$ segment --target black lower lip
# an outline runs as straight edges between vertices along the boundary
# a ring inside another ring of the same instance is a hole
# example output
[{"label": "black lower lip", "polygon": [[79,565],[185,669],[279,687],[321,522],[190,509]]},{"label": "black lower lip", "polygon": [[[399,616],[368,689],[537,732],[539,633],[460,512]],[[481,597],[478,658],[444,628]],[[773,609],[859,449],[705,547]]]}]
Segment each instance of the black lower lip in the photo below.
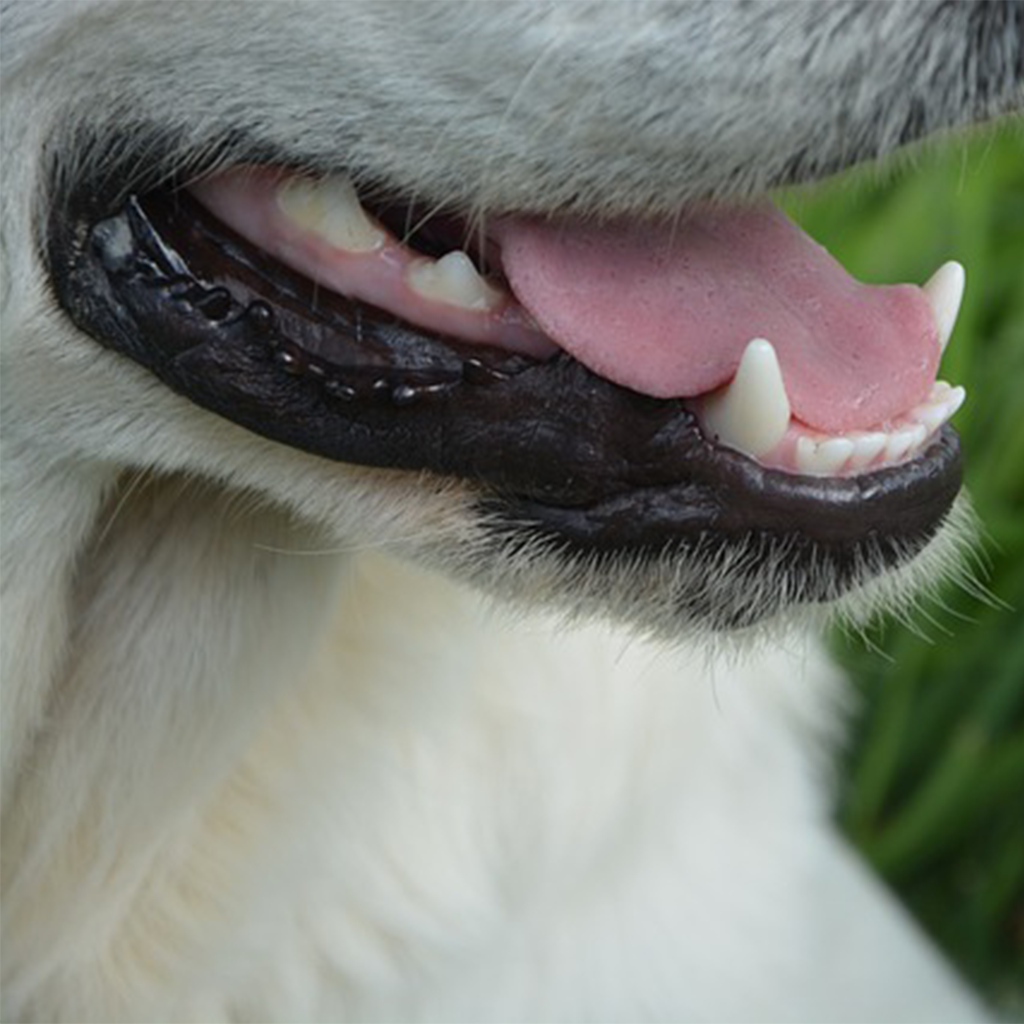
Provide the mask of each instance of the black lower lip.
[{"label": "black lower lip", "polygon": [[884,562],[904,559],[934,535],[960,489],[960,462],[957,435],[945,427],[916,459],[904,466],[846,479],[809,478],[772,471],[705,441],[692,414],[680,402],[651,399],[611,384],[564,355],[544,364],[422,333],[370,307],[315,291],[311,283],[266,257],[181,194],[161,193],[133,199],[105,217],[89,212],[89,205],[72,201],[50,222],[49,257],[57,298],[75,323],[98,341],[140,363],[193,402],[270,439],[331,459],[380,467],[434,471],[478,484],[483,503],[583,550],[661,550],[711,538],[726,544],[764,536],[786,540],[795,565],[826,559],[839,570],[867,546]]}]

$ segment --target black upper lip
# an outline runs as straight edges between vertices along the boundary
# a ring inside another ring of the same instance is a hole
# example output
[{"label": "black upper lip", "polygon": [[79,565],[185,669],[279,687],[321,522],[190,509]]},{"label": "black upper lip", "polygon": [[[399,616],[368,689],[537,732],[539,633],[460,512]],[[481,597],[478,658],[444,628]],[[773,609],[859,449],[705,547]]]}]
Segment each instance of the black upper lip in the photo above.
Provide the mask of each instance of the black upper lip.
[{"label": "black upper lip", "polygon": [[[49,260],[59,300],[76,323],[103,343],[135,359],[195,402],[267,437],[332,459],[377,466],[433,471],[479,483],[482,498],[588,549],[657,548],[712,536],[726,540],[762,535],[791,538],[800,549],[810,543],[839,561],[853,557],[865,538],[891,546],[894,558],[920,546],[934,533],[960,488],[959,447],[955,433],[946,426],[916,459],[901,467],[844,479],[802,477],[765,469],[750,459],[708,443],[682,402],[649,398],[604,380],[564,354],[545,364],[431,335],[364,305],[325,293],[245,242],[183,193],[164,190],[133,198],[109,215],[97,211],[95,196],[72,197],[50,221]],[[317,340],[331,334],[330,360]]]}]

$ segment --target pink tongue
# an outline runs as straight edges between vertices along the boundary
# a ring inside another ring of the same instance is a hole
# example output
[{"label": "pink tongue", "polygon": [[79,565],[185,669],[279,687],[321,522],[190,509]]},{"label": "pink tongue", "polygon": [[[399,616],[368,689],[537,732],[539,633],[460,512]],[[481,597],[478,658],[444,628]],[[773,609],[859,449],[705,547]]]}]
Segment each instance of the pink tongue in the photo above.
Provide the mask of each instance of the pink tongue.
[{"label": "pink tongue", "polygon": [[821,247],[772,206],[704,210],[666,228],[622,224],[602,227],[507,220],[496,227],[503,269],[516,296],[553,340],[594,372],[634,390],[658,397],[693,397],[730,381],[749,340],[765,336],[777,349],[794,417],[828,434],[880,425],[925,399],[935,378],[940,353],[934,319],[923,291],[914,285],[868,286],[857,282]]}]

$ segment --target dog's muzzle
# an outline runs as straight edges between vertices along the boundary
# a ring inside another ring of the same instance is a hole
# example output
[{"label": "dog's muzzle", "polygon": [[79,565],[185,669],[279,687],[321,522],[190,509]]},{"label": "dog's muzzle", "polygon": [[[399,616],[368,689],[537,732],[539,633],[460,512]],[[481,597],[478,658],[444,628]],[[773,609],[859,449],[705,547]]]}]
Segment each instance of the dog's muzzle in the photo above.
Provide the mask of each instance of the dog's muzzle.
[{"label": "dog's muzzle", "polygon": [[[333,460],[455,476],[476,488],[481,505],[504,522],[542,534],[573,551],[654,554],[700,546],[784,552],[788,570],[807,584],[793,590],[799,600],[821,600],[859,578],[867,561],[877,571],[906,560],[926,545],[948,513],[960,487],[959,444],[946,420],[955,407],[955,389],[936,386],[902,418],[890,417],[883,430],[851,429],[837,439],[792,417],[788,397],[750,379],[770,379],[778,363],[771,345],[746,346],[726,383],[701,394],[658,398],[589,368],[569,344],[553,344],[531,312],[544,309],[545,296],[510,311],[509,276],[485,244],[473,256],[477,273],[451,283],[428,256],[399,268],[423,312],[407,318],[390,291],[377,301],[331,289],[233,228],[184,190],[166,189],[105,203],[84,190],[50,220],[49,258],[58,299],[76,324],[100,343],[140,363],[186,398],[265,437]],[[471,326],[489,317],[513,325],[481,343]],[[456,319],[424,324],[437,306],[456,307]],[[365,222],[394,240],[386,211]],[[373,234],[345,243],[373,246]],[[903,451],[891,439],[902,430]]]}]

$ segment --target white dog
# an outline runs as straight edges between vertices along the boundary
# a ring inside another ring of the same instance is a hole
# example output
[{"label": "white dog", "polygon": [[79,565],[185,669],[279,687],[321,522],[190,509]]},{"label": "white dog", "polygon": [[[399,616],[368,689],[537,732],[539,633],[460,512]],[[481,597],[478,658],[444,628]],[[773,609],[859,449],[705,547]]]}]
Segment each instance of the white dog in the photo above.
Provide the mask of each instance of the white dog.
[{"label": "white dog", "polygon": [[944,426],[961,393],[933,380],[955,314],[962,272],[946,266],[928,288],[864,289],[758,197],[772,186],[815,178],[948,126],[984,119],[1021,104],[1022,5],[898,3],[56,3],[3,4],[3,1000],[6,1021],[938,1020],[980,1017],[977,1005],[835,835],[829,819],[829,756],[843,711],[842,684],[806,630],[825,616],[905,600],[953,558],[962,522],[955,434]]}]

